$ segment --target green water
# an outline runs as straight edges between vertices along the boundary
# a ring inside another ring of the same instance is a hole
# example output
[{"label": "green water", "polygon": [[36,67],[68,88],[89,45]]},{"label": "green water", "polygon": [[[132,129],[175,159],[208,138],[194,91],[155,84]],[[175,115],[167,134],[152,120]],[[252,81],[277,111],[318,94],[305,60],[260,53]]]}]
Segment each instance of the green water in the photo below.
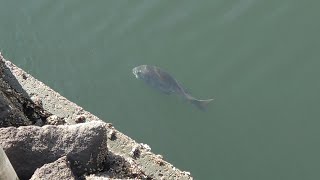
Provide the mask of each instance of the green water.
[{"label": "green water", "polygon": [[[5,57],[24,69],[66,97],[103,119],[114,124],[116,128],[138,141],[149,144],[153,152],[162,154],[165,159],[180,169],[188,171],[197,179],[242,180],[309,180],[320,179],[320,133],[319,102],[320,82],[320,36],[319,9],[320,1],[274,0],[221,0],[185,1],[153,0],[68,1],[48,1],[40,0],[20,1],[14,0],[8,1],[0,0],[0,48]],[[180,98],[159,93],[134,78],[131,69],[140,64],[157,65],[167,70],[198,98],[216,98],[206,112],[202,112]]]}]

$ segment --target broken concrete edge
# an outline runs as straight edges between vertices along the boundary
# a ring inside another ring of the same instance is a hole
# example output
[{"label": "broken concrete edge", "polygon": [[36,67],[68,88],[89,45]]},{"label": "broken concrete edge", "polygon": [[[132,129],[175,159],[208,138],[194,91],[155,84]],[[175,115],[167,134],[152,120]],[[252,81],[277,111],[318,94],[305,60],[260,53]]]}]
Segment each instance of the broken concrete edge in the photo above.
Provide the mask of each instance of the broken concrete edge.
[{"label": "broken concrete edge", "polygon": [[[69,124],[75,124],[84,121],[88,122],[91,121],[103,121],[97,117],[76,104],[70,101],[29,74],[9,61],[3,58],[0,51],[0,58],[5,64],[8,71],[4,71],[4,79],[18,92],[24,94],[33,100],[40,100],[44,109],[53,114],[65,120]],[[179,170],[169,163],[164,160],[161,155],[157,155],[151,152],[151,150],[148,145],[138,143],[129,137],[114,128],[111,123],[108,123],[108,136],[109,140],[107,144],[109,151],[124,158],[129,162],[134,162],[146,176],[156,179],[193,179],[189,172]]]}]

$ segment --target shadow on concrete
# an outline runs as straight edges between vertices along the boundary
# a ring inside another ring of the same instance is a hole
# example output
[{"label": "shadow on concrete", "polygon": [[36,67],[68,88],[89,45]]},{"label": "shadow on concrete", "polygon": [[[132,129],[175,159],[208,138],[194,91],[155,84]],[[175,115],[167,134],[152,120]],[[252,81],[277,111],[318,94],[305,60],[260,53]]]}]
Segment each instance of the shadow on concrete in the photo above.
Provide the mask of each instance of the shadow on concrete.
[{"label": "shadow on concrete", "polygon": [[[2,56],[0,51],[0,113],[0,117],[1,119],[0,123],[0,127],[4,127],[13,126],[15,127],[27,125],[32,125],[36,124],[40,126],[44,125],[47,118],[52,114],[42,108],[42,103],[37,103],[33,102],[27,92],[25,91],[20,83],[9,67],[11,62],[5,60]],[[21,70],[21,75],[23,79],[27,78],[23,71]],[[21,69],[16,69],[18,71]]]},{"label": "shadow on concrete", "polygon": [[[5,65],[2,70],[3,70],[3,77],[2,77],[5,82],[6,82],[14,89],[19,93],[20,93],[26,98],[30,99],[30,98],[28,94],[22,87],[19,82],[16,78],[12,73],[10,69]],[[1,54],[0,57],[1,59]]]}]

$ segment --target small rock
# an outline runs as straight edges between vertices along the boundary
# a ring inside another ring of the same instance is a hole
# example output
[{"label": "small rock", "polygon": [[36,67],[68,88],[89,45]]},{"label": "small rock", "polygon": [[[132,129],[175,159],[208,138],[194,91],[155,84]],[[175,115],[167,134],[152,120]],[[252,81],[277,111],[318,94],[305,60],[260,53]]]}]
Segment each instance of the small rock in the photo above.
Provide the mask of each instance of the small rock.
[{"label": "small rock", "polygon": [[27,75],[24,73],[23,72],[22,77],[25,81],[27,79]]},{"label": "small rock", "polygon": [[186,171],[183,171],[182,173],[188,176],[191,176],[191,173]]},{"label": "small rock", "polygon": [[111,123],[107,123],[107,127],[109,128],[113,128],[113,124]]},{"label": "small rock", "polygon": [[75,122],[78,123],[84,123],[86,120],[85,116],[81,115],[78,115],[76,118]]},{"label": "small rock", "polygon": [[135,145],[132,149],[130,153],[130,157],[131,156],[134,158],[138,158],[140,155],[140,145]]},{"label": "small rock", "polygon": [[111,129],[108,134],[108,138],[113,141],[116,140],[117,136],[116,138],[116,131],[113,129]]},{"label": "small rock", "polygon": [[34,103],[35,106],[38,107],[43,107],[43,104],[41,98],[37,96],[32,96],[31,99]]},{"label": "small rock", "polygon": [[66,123],[67,122],[63,121],[65,120],[55,115],[53,115],[49,116],[46,120],[47,120],[47,124],[50,125],[62,125]]},{"label": "small rock", "polygon": [[140,144],[142,148],[148,150],[146,151],[151,151],[151,149],[149,145],[147,144],[140,143]]},{"label": "small rock", "polygon": [[163,159],[163,156],[159,154],[158,154],[155,156],[159,159]]}]

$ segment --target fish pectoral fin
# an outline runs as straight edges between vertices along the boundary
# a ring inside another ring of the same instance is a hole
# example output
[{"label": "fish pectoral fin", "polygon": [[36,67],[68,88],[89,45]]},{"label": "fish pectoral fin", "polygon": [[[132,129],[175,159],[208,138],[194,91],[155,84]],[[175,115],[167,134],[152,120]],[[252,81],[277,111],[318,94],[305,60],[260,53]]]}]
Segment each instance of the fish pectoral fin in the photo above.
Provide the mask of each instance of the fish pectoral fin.
[{"label": "fish pectoral fin", "polygon": [[201,110],[204,111],[206,110],[209,103],[215,99],[200,100],[196,99],[192,99],[191,102],[192,103],[196,106]]}]

